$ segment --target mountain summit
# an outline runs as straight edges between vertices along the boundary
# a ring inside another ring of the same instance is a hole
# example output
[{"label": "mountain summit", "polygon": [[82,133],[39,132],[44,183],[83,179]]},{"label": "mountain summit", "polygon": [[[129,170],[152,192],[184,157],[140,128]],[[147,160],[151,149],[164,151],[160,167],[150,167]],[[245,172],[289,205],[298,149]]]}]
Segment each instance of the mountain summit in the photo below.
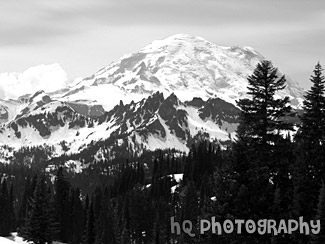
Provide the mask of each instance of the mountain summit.
[{"label": "mountain summit", "polygon": [[[205,100],[209,98],[218,97],[233,104],[240,98],[247,95],[247,76],[251,74],[255,68],[256,64],[265,58],[251,47],[225,47],[214,44],[202,38],[185,34],[177,34],[162,40],[154,41],[137,52],[125,55],[115,62],[97,72],[93,75],[84,79],[75,86],[75,91],[82,87],[91,90],[96,90],[95,86],[104,85],[112,85],[119,90],[116,94],[116,99],[125,101],[126,94],[132,93],[133,99],[140,99],[147,95],[151,95],[158,90],[162,92],[167,96],[174,92],[182,101],[190,100],[195,97],[199,97]],[[303,91],[296,82],[287,77],[287,88],[282,92],[281,96],[289,96],[293,105],[297,106],[301,103]],[[75,99],[79,97],[77,92],[73,92],[74,96],[69,96],[69,99]],[[127,98],[125,102],[130,102]],[[83,91],[83,98],[85,94]]]}]

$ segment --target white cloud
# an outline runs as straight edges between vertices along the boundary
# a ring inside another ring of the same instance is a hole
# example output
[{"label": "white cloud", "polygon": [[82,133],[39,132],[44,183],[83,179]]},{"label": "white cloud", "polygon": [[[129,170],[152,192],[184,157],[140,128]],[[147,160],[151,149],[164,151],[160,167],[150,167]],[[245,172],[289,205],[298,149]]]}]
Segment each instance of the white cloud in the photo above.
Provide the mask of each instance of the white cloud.
[{"label": "white cloud", "polygon": [[34,67],[28,69],[22,73],[4,73],[0,74],[0,98],[5,99],[15,99],[22,95],[35,93],[36,91],[43,90],[46,92],[51,92],[62,88],[66,86],[67,82],[67,75],[65,71],[61,68],[59,64],[53,64],[51,65],[41,65]]}]

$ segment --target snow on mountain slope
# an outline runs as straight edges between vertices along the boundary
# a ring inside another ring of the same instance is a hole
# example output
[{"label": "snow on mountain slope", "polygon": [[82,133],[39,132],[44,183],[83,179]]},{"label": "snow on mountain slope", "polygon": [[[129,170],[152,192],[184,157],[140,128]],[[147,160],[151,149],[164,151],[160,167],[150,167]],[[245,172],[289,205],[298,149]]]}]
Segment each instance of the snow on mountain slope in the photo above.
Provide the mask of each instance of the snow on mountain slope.
[{"label": "snow on mountain slope", "polygon": [[0,100],[0,124],[1,124],[5,123],[14,119],[26,105],[22,102],[21,102],[14,100],[7,100],[9,101],[4,100]]},{"label": "snow on mountain slope", "polygon": [[[125,55],[115,62],[84,79],[78,79],[69,85],[56,90],[52,89],[29,92],[15,100],[0,100],[0,144],[6,144],[18,148],[22,146],[47,144],[55,146],[57,154],[79,152],[92,144],[104,142],[106,146],[125,145],[129,150],[140,151],[144,149],[173,148],[183,151],[188,151],[190,145],[197,136],[206,136],[219,141],[227,141],[234,138],[238,122],[239,109],[235,105],[235,101],[247,96],[247,76],[251,75],[257,63],[265,58],[251,47],[226,47],[218,46],[200,37],[178,34],[163,40],[154,41],[138,52]],[[287,88],[277,95],[290,97],[293,105],[298,106],[302,102],[303,91],[298,84],[287,77]],[[25,74],[36,74],[35,84],[54,73],[62,74],[57,65],[49,69],[49,75],[41,73],[47,69],[42,66],[42,72],[30,71]],[[62,82],[64,75],[52,76]]]},{"label": "snow on mountain slope", "polygon": [[[213,120],[209,119],[202,120],[199,116],[198,110],[193,107],[189,107],[185,108],[189,116],[188,117],[189,127],[191,135],[195,136],[198,132],[203,130],[204,132],[209,133],[211,139],[228,140],[229,138],[229,132],[228,132],[224,129],[218,126]],[[232,129],[230,133],[234,134],[234,130],[233,131]]]},{"label": "snow on mountain slope", "polygon": [[[88,87],[79,93],[84,95],[88,92],[91,94],[96,93],[102,103],[106,102],[95,87],[100,87],[103,94],[112,94],[116,100],[124,100],[131,93],[135,101],[138,101],[144,97],[154,93],[158,90],[167,96],[173,93],[183,101],[191,100],[195,97],[200,97],[206,99],[213,97],[218,97],[233,104],[240,98],[246,96],[247,88],[247,76],[251,75],[257,63],[265,58],[251,47],[225,47],[216,45],[202,38],[183,34],[178,34],[162,40],[155,41],[145,47],[138,52],[125,55],[115,62],[97,72],[93,75],[81,81],[71,88],[74,92],[74,96],[78,97],[78,89]],[[287,77],[287,87],[280,95],[285,95],[291,98],[293,105],[297,106],[302,101],[303,89],[298,84]],[[110,84],[120,89],[120,92],[110,86],[105,88],[104,84]],[[111,107],[111,100],[107,99],[105,107],[107,108]],[[109,92],[111,88],[114,92]]]},{"label": "snow on mountain slope", "polygon": [[[58,101],[50,101],[25,113],[10,123],[3,125],[0,129],[0,143],[9,145],[16,148],[23,146],[33,146],[46,144],[55,146],[57,155],[64,153],[76,153],[87,148],[91,144],[106,140],[105,145],[110,146],[126,144],[132,150],[139,153],[145,149],[149,150],[173,148],[187,153],[193,139],[200,133],[214,140],[227,141],[234,135],[234,129],[237,125],[239,110],[235,106],[220,99],[216,98],[205,101],[199,98],[183,103],[173,94],[165,98],[162,93],[158,92],[136,103],[132,102],[128,104],[121,103],[108,112],[94,119],[81,115],[66,103]],[[45,93],[39,92],[30,99],[31,105],[44,100]]]},{"label": "snow on mountain slope", "polygon": [[141,95],[135,94],[130,95],[118,87],[111,84],[103,84],[99,86],[82,86],[74,89],[66,93],[62,97],[62,94],[52,96],[60,101],[71,102],[78,102],[82,101],[89,105],[98,104],[102,105],[106,112],[114,107],[121,99],[124,103],[128,103],[133,100],[138,101],[145,97]]}]

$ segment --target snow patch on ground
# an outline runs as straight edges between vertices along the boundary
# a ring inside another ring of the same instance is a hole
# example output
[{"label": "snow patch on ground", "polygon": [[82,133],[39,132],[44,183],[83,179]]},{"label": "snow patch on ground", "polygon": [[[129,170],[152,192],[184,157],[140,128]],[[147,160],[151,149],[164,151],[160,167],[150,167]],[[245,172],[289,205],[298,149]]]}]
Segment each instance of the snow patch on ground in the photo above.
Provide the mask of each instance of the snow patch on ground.
[{"label": "snow patch on ground", "polygon": [[[18,232],[16,232],[12,233],[12,236],[8,237],[0,237],[0,244],[12,244],[16,243],[21,244],[30,244],[31,242],[24,241],[23,238],[18,236],[17,233]],[[51,244],[63,244],[65,243],[55,241]]]},{"label": "snow patch on ground", "polygon": [[17,243],[4,237],[0,237],[0,243],[3,244],[10,244]]},{"label": "snow patch on ground", "polygon": [[177,183],[181,182],[183,179],[183,175],[185,174],[170,174],[172,175],[167,175],[173,178]]},{"label": "snow patch on ground", "polygon": [[183,179],[183,175],[185,174],[170,174],[172,175],[167,175],[173,178],[177,183],[175,186],[171,187],[171,193],[173,194],[177,188],[178,188],[180,183]]}]

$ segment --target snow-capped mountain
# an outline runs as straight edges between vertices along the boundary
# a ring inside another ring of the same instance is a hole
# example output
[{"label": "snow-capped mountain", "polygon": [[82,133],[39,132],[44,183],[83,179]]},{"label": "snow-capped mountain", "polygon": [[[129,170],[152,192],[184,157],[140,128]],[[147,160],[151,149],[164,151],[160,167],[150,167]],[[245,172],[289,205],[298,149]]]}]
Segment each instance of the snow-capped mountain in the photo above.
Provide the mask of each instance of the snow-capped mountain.
[{"label": "snow-capped mountain", "polygon": [[[98,94],[100,89],[114,90],[112,99],[121,100],[125,102],[130,102],[130,96],[127,95],[132,93],[132,100],[139,100],[146,96],[153,94],[157,90],[162,92],[167,96],[174,92],[181,101],[190,100],[195,97],[199,97],[205,100],[214,97],[218,97],[233,104],[240,98],[246,96],[247,88],[247,76],[251,74],[258,62],[262,61],[264,57],[252,48],[248,47],[228,47],[218,46],[202,38],[183,34],[179,34],[170,37],[166,39],[153,42],[137,52],[123,56],[119,60],[100,70],[93,75],[82,80],[65,96],[67,100],[76,100],[82,97],[90,100],[94,100],[94,94]],[[303,91],[296,82],[287,77],[287,87],[280,95],[290,97],[293,105],[298,105],[301,101]],[[111,100],[104,94],[96,96],[96,100],[104,105],[106,109],[111,108]]]},{"label": "snow-capped mountain", "polygon": [[[17,148],[23,145],[38,145],[47,144],[55,146],[58,154],[65,152],[75,153],[86,149],[89,144],[101,146],[104,142],[106,148],[111,148],[117,145],[123,145],[130,150],[140,153],[142,149],[173,148],[187,152],[195,137],[208,137],[222,142],[234,138],[238,120],[239,109],[235,106],[237,100],[247,96],[247,76],[252,73],[257,63],[265,58],[250,47],[221,47],[201,38],[188,35],[175,35],[163,40],[153,42],[137,52],[126,55],[85,79],[79,79],[67,86],[55,91],[36,91],[30,95],[21,96],[18,100],[0,101],[0,119],[2,123],[0,130],[0,142]],[[297,106],[302,102],[303,91],[298,84],[287,77],[287,87],[279,96],[289,96],[293,105]]]}]

